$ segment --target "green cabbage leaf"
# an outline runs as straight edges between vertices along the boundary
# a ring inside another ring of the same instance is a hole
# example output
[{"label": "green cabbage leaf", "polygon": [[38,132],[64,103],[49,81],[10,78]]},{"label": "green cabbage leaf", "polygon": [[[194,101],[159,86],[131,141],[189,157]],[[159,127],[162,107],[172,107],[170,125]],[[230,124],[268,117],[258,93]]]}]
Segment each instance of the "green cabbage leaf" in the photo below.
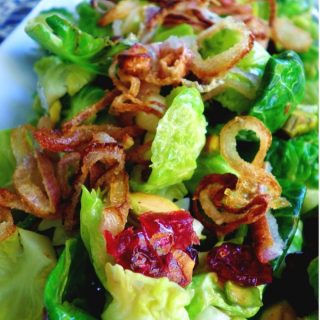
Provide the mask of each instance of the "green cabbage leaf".
[{"label": "green cabbage leaf", "polygon": [[143,191],[149,193],[153,193],[158,190],[179,184],[185,180],[190,179],[194,172],[197,166],[196,161],[205,143],[206,125],[205,118],[203,114],[204,108],[203,102],[199,92],[194,88],[180,87],[173,90],[167,98],[167,104],[169,107],[164,116],[160,119],[151,148],[151,166],[152,170],[148,180],[145,184],[131,184],[138,191]]},{"label": "green cabbage leaf", "polygon": [[102,316],[102,320],[121,320],[125,319],[144,320],[189,320],[188,314],[185,308],[189,303],[191,298],[190,292],[181,287],[167,278],[155,278],[147,277],[141,274],[133,272],[129,270],[124,270],[119,264],[113,265],[107,263],[105,268],[107,280],[107,287],[113,298],[112,302],[106,309]]},{"label": "green cabbage leaf", "polygon": [[12,319],[39,320],[43,319],[43,310],[44,306],[43,299],[45,285],[48,275],[56,263],[55,254],[49,239],[36,233],[19,228],[18,227],[14,233],[0,242],[0,319]]}]

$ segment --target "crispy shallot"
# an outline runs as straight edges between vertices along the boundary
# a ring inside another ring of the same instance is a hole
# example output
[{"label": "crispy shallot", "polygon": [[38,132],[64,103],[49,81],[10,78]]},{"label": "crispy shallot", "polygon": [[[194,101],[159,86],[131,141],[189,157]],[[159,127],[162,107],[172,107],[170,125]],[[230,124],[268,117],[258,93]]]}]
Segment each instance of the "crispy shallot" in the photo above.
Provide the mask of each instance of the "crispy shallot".
[{"label": "crispy shallot", "polygon": [[9,236],[15,232],[16,228],[14,224],[13,218],[9,209],[4,207],[0,206],[0,242],[4,240],[9,237]]},{"label": "crispy shallot", "polygon": [[[264,159],[271,144],[272,135],[261,121],[256,118],[249,116],[243,116],[241,117],[236,117],[225,125],[220,132],[220,150],[221,154],[231,167],[238,173],[238,177],[232,174],[214,174],[206,176],[202,179],[193,197],[193,206],[196,216],[206,225],[215,231],[218,236],[232,232],[242,224],[250,224],[255,245],[255,251],[260,262],[264,263],[279,255],[281,251],[275,240],[280,237],[276,227],[271,228],[272,218],[266,220],[266,213],[269,208],[277,209],[289,205],[288,201],[281,197],[281,187],[272,174],[265,168]],[[237,144],[236,138],[241,130],[253,131],[256,134],[260,141],[259,149],[252,162],[250,163],[241,158],[236,148]],[[201,214],[198,202],[199,202],[203,211],[210,220],[206,218]]]},{"label": "crispy shallot", "polygon": [[274,20],[272,31],[272,37],[275,42],[280,44],[284,49],[290,50],[294,50],[298,52],[306,52],[311,46],[313,41],[310,33],[302,29],[295,25],[292,21],[285,17],[281,17]]},{"label": "crispy shallot", "polygon": [[213,36],[222,30],[227,29],[235,31],[239,33],[240,40],[234,45],[228,49],[218,54],[206,59],[202,58],[198,50],[193,50],[193,57],[190,70],[200,79],[217,76],[226,72],[244,57],[253,47],[254,39],[252,34],[245,26],[242,22],[237,21],[231,17],[222,19],[211,27],[200,33],[197,37],[197,47],[201,47],[201,43],[206,39]]}]

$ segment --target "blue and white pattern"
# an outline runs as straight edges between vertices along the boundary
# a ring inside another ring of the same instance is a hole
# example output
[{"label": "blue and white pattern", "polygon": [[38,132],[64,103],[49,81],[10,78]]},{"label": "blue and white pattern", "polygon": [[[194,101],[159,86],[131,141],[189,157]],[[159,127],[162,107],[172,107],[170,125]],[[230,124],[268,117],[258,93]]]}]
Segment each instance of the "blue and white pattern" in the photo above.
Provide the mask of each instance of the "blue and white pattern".
[{"label": "blue and white pattern", "polygon": [[0,44],[4,40],[25,17],[34,7],[40,0],[0,0]]}]

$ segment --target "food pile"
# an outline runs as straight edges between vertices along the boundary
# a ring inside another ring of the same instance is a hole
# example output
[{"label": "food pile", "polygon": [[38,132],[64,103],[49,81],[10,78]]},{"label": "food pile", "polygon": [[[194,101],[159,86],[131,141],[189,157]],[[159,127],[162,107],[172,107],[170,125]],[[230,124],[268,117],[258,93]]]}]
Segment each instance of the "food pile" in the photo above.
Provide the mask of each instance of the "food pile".
[{"label": "food pile", "polygon": [[[318,212],[318,46],[317,20],[312,18],[312,2],[273,1],[200,0],[182,1],[97,0],[78,4],[75,15],[62,8],[45,11],[27,23],[26,32],[44,51],[34,67],[38,80],[31,119],[24,125],[0,132],[0,234],[0,319],[42,319],[44,312],[48,319],[143,319],[170,320],[245,319],[249,318],[280,319],[284,313],[293,318],[315,315],[317,310],[318,244],[316,239]],[[292,290],[297,272],[304,287],[303,299]]]}]

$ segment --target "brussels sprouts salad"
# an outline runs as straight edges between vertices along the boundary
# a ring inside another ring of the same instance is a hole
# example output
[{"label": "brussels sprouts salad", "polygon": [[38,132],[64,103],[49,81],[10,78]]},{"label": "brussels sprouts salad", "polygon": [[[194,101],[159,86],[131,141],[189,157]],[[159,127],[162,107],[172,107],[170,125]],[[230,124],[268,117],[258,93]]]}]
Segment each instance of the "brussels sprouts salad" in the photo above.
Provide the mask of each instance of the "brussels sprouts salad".
[{"label": "brussels sprouts salad", "polygon": [[38,80],[34,95],[33,114],[25,125],[0,132],[0,319],[44,319],[163,320],[318,319],[318,22],[313,16],[312,1],[162,0],[147,1],[129,0],[115,1],[95,0],[80,3],[72,13],[60,7],[42,12],[28,23],[25,31],[40,47],[43,55],[34,65]]}]

